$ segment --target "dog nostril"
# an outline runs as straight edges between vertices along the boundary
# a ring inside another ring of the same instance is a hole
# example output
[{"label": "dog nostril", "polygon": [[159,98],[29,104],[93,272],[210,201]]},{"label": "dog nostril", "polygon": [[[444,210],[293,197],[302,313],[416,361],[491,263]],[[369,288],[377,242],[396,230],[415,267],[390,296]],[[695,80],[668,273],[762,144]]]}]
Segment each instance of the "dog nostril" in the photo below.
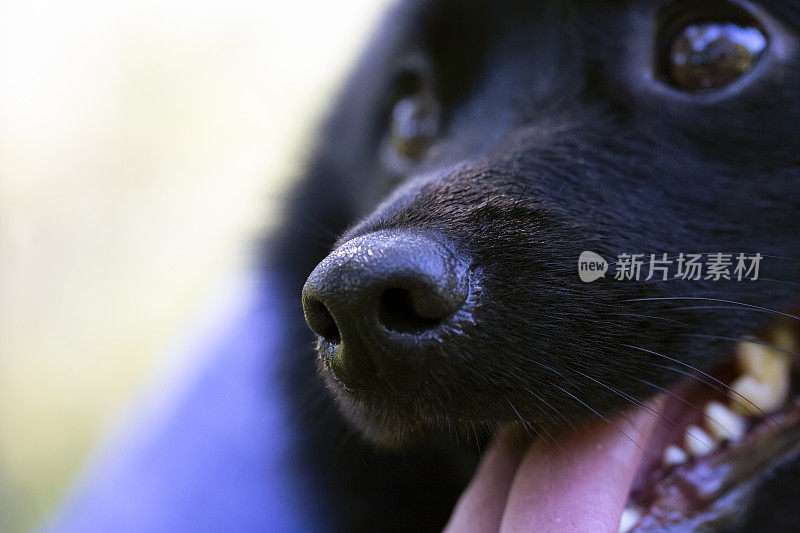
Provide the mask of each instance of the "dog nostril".
[{"label": "dog nostril", "polygon": [[401,289],[388,289],[381,295],[378,310],[378,319],[388,330],[401,333],[418,334],[432,329],[441,323],[442,319],[450,314],[442,312],[435,312],[430,316],[422,316],[419,302],[415,302],[415,295],[419,300],[419,295],[409,290]]},{"label": "dog nostril", "polygon": [[465,257],[454,254],[446,244],[423,235],[399,231],[370,233],[347,241],[332,252],[315,267],[303,287],[301,298],[307,324],[319,338],[318,355],[326,368],[348,389],[381,393],[400,393],[411,390],[423,380],[442,353],[440,335],[451,334],[450,321],[456,325],[470,293],[469,265]]},{"label": "dog nostril", "polygon": [[341,340],[340,332],[332,315],[321,301],[314,299],[310,299],[304,304],[305,318],[310,328],[318,335],[331,344],[338,344]]}]

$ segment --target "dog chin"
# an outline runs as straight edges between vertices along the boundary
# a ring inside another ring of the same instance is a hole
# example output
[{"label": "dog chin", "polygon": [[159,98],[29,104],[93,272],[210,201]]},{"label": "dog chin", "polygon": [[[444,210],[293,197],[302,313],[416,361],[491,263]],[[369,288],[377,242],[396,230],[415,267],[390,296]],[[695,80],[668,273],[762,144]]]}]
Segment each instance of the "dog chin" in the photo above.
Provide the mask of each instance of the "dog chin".
[{"label": "dog chin", "polygon": [[426,432],[425,428],[406,411],[413,411],[413,407],[403,408],[396,400],[390,401],[371,393],[347,390],[343,384],[327,369],[323,374],[327,387],[334,397],[339,410],[353,428],[365,438],[381,448],[391,449],[408,448],[419,442]]}]

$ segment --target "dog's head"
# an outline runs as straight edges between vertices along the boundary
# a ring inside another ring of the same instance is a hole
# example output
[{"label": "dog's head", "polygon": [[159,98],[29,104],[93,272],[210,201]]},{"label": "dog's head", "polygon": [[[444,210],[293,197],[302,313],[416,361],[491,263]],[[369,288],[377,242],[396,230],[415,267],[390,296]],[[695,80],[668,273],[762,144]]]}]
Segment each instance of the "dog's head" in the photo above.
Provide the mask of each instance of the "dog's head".
[{"label": "dog's head", "polygon": [[[319,368],[346,415],[365,435],[381,443],[401,444],[434,427],[470,432],[517,421],[545,434],[580,430],[580,421],[626,411],[664,390],[696,406],[675,416],[696,421],[708,399],[738,403],[746,387],[730,391],[748,363],[733,368],[734,341],[762,333],[762,340],[738,346],[761,366],[763,357],[781,359],[758,343],[779,344],[777,353],[792,352],[791,341],[769,327],[781,318],[792,323],[790,306],[800,299],[798,219],[800,208],[800,7],[791,2],[722,0],[605,2],[431,0],[399,4],[381,28],[340,101],[316,164],[318,195],[329,197],[312,216],[349,219],[353,224],[309,277],[302,295],[307,322],[318,336]],[[584,251],[593,251],[611,263],[605,276],[586,284],[578,274],[578,259]],[[779,408],[748,396],[746,409],[754,418]],[[701,272],[686,273],[692,256]]]}]

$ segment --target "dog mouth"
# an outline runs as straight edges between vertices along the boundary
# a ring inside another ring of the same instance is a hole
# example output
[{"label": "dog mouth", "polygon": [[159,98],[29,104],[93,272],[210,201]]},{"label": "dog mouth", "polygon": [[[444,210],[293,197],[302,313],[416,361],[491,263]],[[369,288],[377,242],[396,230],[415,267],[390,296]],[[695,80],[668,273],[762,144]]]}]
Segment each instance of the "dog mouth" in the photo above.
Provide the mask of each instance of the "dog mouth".
[{"label": "dog mouth", "polygon": [[[619,517],[619,532],[726,530],[746,509],[753,493],[765,475],[784,462],[800,454],[800,359],[797,359],[800,335],[793,324],[779,323],[762,336],[745,338],[737,342],[726,362],[706,372],[687,366],[686,379],[659,395],[657,408],[644,405],[638,412],[629,412],[627,418],[655,417],[653,429],[626,434],[642,451],[640,463],[632,467],[637,473],[630,479],[604,480],[603,484],[610,491],[628,495],[616,508],[604,510]],[[609,470],[601,461],[615,462],[616,444],[588,435],[574,435],[568,450],[552,449],[546,453],[569,454],[562,469],[550,468],[548,476],[570,478],[574,490],[582,490],[577,485],[586,484],[586,493],[597,480],[590,475],[569,475],[577,464],[600,472]],[[554,479],[538,479],[534,484],[545,491]],[[628,483],[628,486],[610,487],[610,483]],[[548,461],[553,458],[545,455],[538,460]],[[598,457],[597,447],[606,447]],[[595,505],[590,512],[599,512]]]},{"label": "dog mouth", "polygon": [[619,532],[716,530],[724,527],[746,508],[746,503],[764,473],[800,452],[800,400],[797,383],[798,370],[795,358],[798,343],[796,332],[783,324],[761,338],[748,338],[737,343],[734,361],[706,373],[695,374],[665,393],[662,406],[651,414],[659,419],[646,441],[642,461],[629,489],[627,504],[620,511]]}]

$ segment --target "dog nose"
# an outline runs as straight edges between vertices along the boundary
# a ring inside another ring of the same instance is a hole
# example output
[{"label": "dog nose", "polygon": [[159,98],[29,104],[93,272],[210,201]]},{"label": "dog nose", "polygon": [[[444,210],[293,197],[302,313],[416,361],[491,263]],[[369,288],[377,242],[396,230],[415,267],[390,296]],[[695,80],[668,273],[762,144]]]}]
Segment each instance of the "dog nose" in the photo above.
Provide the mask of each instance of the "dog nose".
[{"label": "dog nose", "polygon": [[441,239],[414,233],[388,231],[368,234],[349,241],[335,250],[314,269],[303,287],[302,299],[306,323],[319,337],[319,349],[323,361],[346,387],[352,390],[402,393],[419,383],[437,357],[442,335],[467,300],[469,288],[467,263]]}]

